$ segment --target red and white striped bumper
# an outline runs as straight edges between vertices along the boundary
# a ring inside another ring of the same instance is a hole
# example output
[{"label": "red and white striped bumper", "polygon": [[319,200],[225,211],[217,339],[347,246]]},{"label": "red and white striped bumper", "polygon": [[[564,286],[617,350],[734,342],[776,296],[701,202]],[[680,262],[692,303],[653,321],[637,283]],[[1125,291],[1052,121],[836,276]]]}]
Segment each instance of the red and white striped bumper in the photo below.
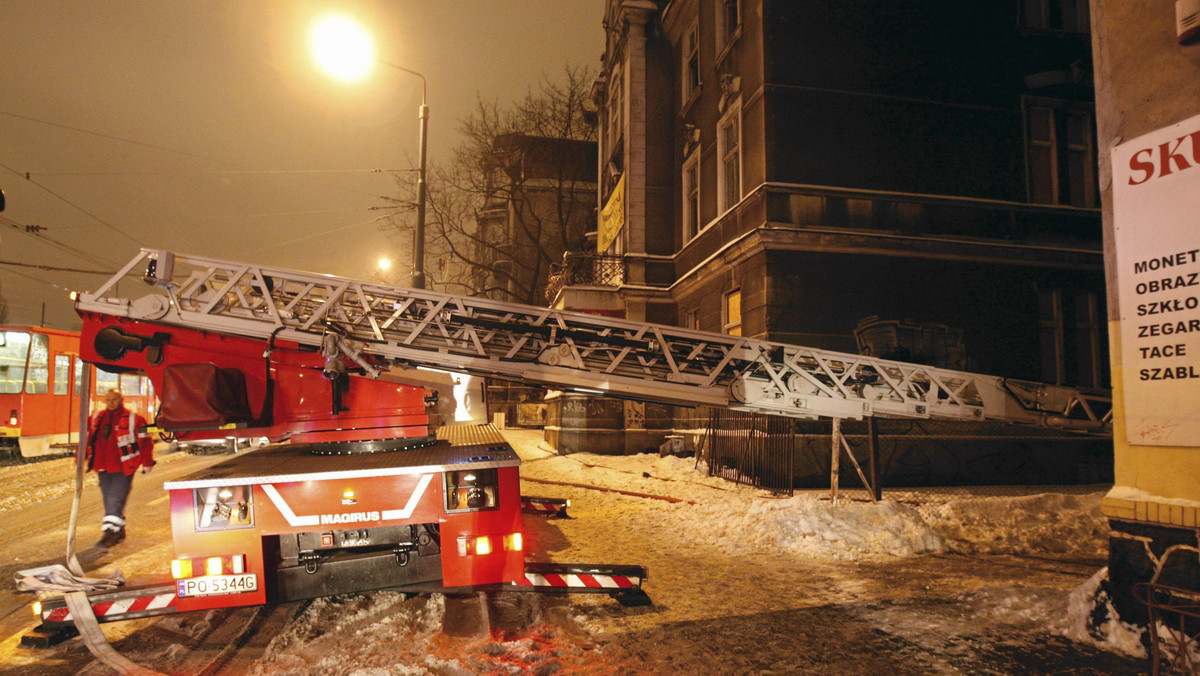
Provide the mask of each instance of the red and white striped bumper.
[{"label": "red and white striped bumper", "polygon": [[[173,584],[123,589],[89,595],[89,600],[94,614],[99,622],[107,622],[172,613],[177,611],[176,604],[177,598]],[[72,623],[74,619],[62,598],[43,600],[42,605],[41,616],[43,623],[51,624],[60,623]]]},{"label": "red and white striped bumper", "polygon": [[566,518],[567,516],[566,510],[570,505],[570,501],[563,499],[526,496],[522,496],[521,501],[522,511],[526,513],[539,514],[553,517]]},{"label": "red and white striped bumper", "polygon": [[580,593],[607,593],[623,605],[649,605],[650,601],[641,587],[643,581],[649,577],[646,567],[626,565],[602,566],[583,564],[567,564],[526,562],[525,584],[547,592]]}]

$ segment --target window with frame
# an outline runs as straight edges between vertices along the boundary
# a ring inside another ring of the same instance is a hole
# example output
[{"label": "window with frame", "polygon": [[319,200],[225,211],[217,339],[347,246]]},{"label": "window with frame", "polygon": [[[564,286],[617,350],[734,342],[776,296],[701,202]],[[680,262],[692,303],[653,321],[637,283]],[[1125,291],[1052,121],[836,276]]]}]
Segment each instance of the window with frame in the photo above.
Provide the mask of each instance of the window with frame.
[{"label": "window with frame", "polygon": [[610,155],[616,151],[623,134],[623,80],[621,68],[618,64],[611,74],[608,84],[608,94],[606,107],[607,121],[608,151]]},{"label": "window with frame", "polygon": [[684,323],[684,328],[695,330],[700,330],[699,321],[699,314],[698,309],[694,309],[687,311]]},{"label": "window with frame", "polygon": [[741,24],[740,19],[739,0],[717,0],[716,15],[716,33],[718,50],[722,48],[734,38]]},{"label": "window with frame", "polygon": [[1044,381],[1055,384],[1062,384],[1064,379],[1063,358],[1063,336],[1064,330],[1062,312],[1062,301],[1061,292],[1057,289],[1041,289],[1039,293],[1039,316],[1041,359],[1041,376]]},{"label": "window with frame", "polygon": [[742,197],[741,170],[741,136],[742,122],[740,101],[734,103],[718,123],[717,148],[720,164],[718,179],[718,211],[722,213],[737,204]]},{"label": "window with frame", "polygon": [[97,368],[95,372],[95,381],[93,390],[95,395],[102,396],[110,389],[115,389],[119,390],[119,374],[107,372],[101,369]]},{"label": "window with frame", "polygon": [[119,375],[119,388],[123,395],[128,396],[146,395],[145,380],[140,373],[124,373]]},{"label": "window with frame", "polygon": [[1094,142],[1092,111],[1080,103],[1042,101],[1026,102],[1028,181],[1029,198],[1032,203],[1069,205],[1078,207],[1093,208],[1098,206],[1098,189],[1095,169],[1096,157]]},{"label": "window with frame", "polygon": [[1098,306],[1099,300],[1095,292],[1077,290],[1074,294],[1074,335],[1076,384],[1085,387],[1108,387],[1103,378],[1105,361],[1102,357],[1101,333],[1103,329]]},{"label": "window with frame", "polygon": [[49,351],[49,337],[45,334],[33,333],[30,348],[30,354],[25,389],[25,394],[46,394],[49,390],[49,370],[50,366]]},{"label": "window with frame", "polygon": [[682,55],[681,63],[683,63],[681,88],[683,104],[687,104],[700,88],[700,77],[698,47],[698,22],[694,22],[685,35],[681,45]]},{"label": "window with frame", "polygon": [[697,147],[683,164],[682,187],[682,214],[683,232],[682,243],[686,244],[699,233],[700,225],[700,189],[699,185],[700,173],[700,151]]},{"label": "window with frame", "polygon": [[66,395],[70,387],[71,361],[70,355],[62,354],[56,354],[54,360],[54,374],[53,391],[55,395]]},{"label": "window with frame", "polygon": [[1105,387],[1103,349],[1101,341],[1101,322],[1097,294],[1092,291],[1075,289],[1066,292],[1057,288],[1045,288],[1038,291],[1042,379],[1048,383],[1089,387]]},{"label": "window with frame", "polygon": [[30,334],[26,332],[7,331],[0,334],[0,393],[9,394],[17,394],[21,392],[25,382],[26,368],[30,345]]},{"label": "window with frame", "polygon": [[1021,25],[1026,29],[1084,33],[1090,33],[1090,13],[1088,0],[1022,0]]},{"label": "window with frame", "polygon": [[742,319],[741,298],[740,289],[728,292],[724,297],[724,320],[723,329],[726,334],[736,336],[742,336]]}]

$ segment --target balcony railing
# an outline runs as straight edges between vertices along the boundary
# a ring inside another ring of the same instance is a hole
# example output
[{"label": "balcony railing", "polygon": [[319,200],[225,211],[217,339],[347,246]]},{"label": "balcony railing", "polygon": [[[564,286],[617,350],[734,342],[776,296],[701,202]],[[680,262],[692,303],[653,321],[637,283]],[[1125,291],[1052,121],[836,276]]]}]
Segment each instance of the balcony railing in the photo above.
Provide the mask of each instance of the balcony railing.
[{"label": "balcony railing", "polygon": [[566,252],[561,263],[553,264],[550,270],[546,293],[548,301],[553,301],[563,287],[577,285],[602,286],[618,287],[625,282],[625,260],[620,257],[595,254]]}]

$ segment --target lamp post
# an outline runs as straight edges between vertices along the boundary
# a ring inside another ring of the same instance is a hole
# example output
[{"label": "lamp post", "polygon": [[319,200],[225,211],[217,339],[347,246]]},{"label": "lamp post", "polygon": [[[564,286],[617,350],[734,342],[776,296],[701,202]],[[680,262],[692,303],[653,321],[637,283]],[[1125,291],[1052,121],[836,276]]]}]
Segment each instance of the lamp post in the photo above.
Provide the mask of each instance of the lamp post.
[{"label": "lamp post", "polygon": [[422,97],[419,109],[419,140],[417,214],[417,220],[413,237],[413,259],[410,286],[417,289],[425,289],[424,260],[426,205],[426,157],[428,122],[427,89],[426,78],[420,73],[387,61],[377,60],[379,63],[419,77],[422,84]]},{"label": "lamp post", "polygon": [[328,17],[315,26],[310,37],[313,54],[320,66],[335,78],[346,81],[359,80],[366,76],[371,63],[379,63],[421,78],[422,97],[419,109],[419,153],[417,219],[413,239],[413,257],[410,284],[412,288],[425,289],[424,261],[426,206],[426,160],[428,115],[426,78],[419,72],[374,57],[374,51],[370,37],[360,25],[344,17]]}]

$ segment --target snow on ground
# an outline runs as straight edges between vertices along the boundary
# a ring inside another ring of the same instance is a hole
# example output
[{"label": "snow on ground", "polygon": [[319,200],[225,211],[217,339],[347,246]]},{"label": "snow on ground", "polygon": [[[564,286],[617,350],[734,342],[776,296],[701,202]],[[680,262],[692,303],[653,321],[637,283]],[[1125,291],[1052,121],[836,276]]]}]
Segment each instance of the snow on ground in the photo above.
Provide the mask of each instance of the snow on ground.
[{"label": "snow on ground", "polygon": [[980,554],[1036,552],[1106,555],[1108,524],[1099,507],[1105,492],[1101,487],[1087,494],[1040,493],[1016,497],[988,496],[996,490],[988,487],[904,491],[906,499],[919,494],[921,501],[917,506],[887,499],[877,504],[842,499],[836,507],[829,502],[829,490],[798,491],[792,498],[774,498],[765,492],[706,475],[693,458],[663,457],[648,454],[627,456],[558,455],[539,444],[540,458],[522,465],[523,478],[575,477],[573,481],[633,492],[667,495],[685,500],[662,510],[677,518],[678,534],[698,544],[716,545],[734,538],[741,544],[752,544],[799,556],[821,556],[839,559],[884,558],[947,551]]},{"label": "snow on ground", "polygon": [[[28,507],[70,493],[74,487],[75,458],[61,458],[34,463],[4,466],[0,471],[6,483],[12,486],[20,486],[25,490],[5,491],[0,497],[0,514]],[[84,479],[85,490],[98,484],[95,473],[87,473]]]},{"label": "snow on ground", "polygon": [[[9,464],[0,466],[0,476],[5,485],[13,489],[0,491],[0,514],[25,508],[71,493],[74,489],[75,465],[74,456],[21,464]],[[182,454],[168,453],[166,444],[156,444],[155,455],[156,462],[170,462],[177,458],[186,457]],[[88,471],[84,476],[83,486],[85,491],[98,485],[97,474]]]},{"label": "snow on ground", "polygon": [[314,600],[269,646],[265,655],[250,670],[247,676],[273,676],[288,674],[367,676],[434,674],[441,676],[471,676],[477,674],[547,674],[565,673],[614,674],[630,673],[631,664],[605,660],[605,649],[581,634],[581,630],[565,630],[545,622],[516,636],[488,636],[470,639],[452,639],[441,633],[445,600],[442,595],[409,597],[393,592],[378,592],[367,595],[352,595]]},{"label": "snow on ground", "polygon": [[[572,497],[572,519],[552,528],[536,524],[527,536],[532,556],[555,561],[613,560],[614,552],[638,551],[636,563],[650,563],[653,610],[622,609],[604,596],[541,597],[542,621],[517,635],[454,640],[439,632],[445,600],[380,593],[316,600],[269,645],[253,672],[259,676],[290,674],[381,676],[385,674],[563,673],[698,672],[830,673],[795,655],[796,649],[776,646],[780,624],[790,621],[810,632],[831,607],[869,626],[862,641],[883,633],[916,646],[908,657],[921,673],[959,673],[974,647],[971,631],[1029,632],[1055,635],[1132,655],[1142,655],[1137,633],[1115,621],[1097,631],[1085,622],[1104,570],[1077,589],[1062,587],[1064,578],[1033,570],[1027,579],[972,579],[971,558],[932,563],[945,569],[943,579],[926,580],[921,556],[1068,555],[1095,561],[1106,553],[1108,526],[1100,511],[1101,487],[1078,494],[1029,488],[1027,495],[1002,497],[987,488],[905,491],[903,500],[830,502],[827,491],[802,491],[786,499],[710,476],[689,457],[558,455],[534,432],[510,431],[505,434],[523,458],[523,494]],[[725,625],[737,625],[733,654],[711,639],[729,632]],[[962,589],[948,601],[933,597],[946,590]],[[699,640],[688,633],[698,627],[710,627]]]},{"label": "snow on ground", "polygon": [[[440,595],[409,597],[387,591],[312,600],[270,643],[249,672],[258,675],[510,674],[741,673],[979,673],[979,646],[1040,641],[1049,636],[1131,655],[1143,655],[1140,633],[1109,614],[1101,627],[1088,626],[1093,606],[1108,604],[1100,585],[1104,569],[1080,585],[1089,573],[1063,568],[1058,561],[1098,562],[1106,555],[1108,527],[1099,506],[1107,487],[947,488],[888,490],[878,505],[862,500],[863,491],[849,492],[834,506],[827,490],[807,490],[787,498],[710,476],[691,457],[558,455],[533,431],[509,430],[505,434],[522,457],[523,494],[572,498],[571,520],[526,517],[527,550],[532,558],[566,562],[639,563],[651,569],[646,586],[655,606],[624,609],[605,596],[538,596],[540,620],[524,630],[474,638],[451,638],[440,631],[446,600]],[[72,459],[0,468],[0,513],[20,511],[71,490]],[[844,643],[866,652],[837,659],[823,647]],[[184,454],[162,455],[167,463]]]}]

